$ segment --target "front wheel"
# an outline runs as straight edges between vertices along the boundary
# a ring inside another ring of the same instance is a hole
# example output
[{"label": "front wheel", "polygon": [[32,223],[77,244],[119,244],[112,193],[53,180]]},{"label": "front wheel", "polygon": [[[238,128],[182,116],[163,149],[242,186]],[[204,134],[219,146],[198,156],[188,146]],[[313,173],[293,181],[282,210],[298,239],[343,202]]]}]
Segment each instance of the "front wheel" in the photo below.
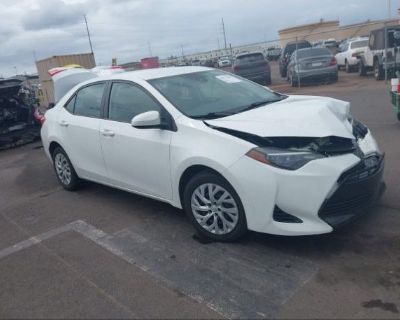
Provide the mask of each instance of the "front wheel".
[{"label": "front wheel", "polygon": [[204,237],[217,241],[226,242],[235,241],[245,234],[247,230],[247,224],[244,209],[240,199],[233,187],[222,177],[211,172],[204,172],[198,174],[191,179],[184,190],[183,201],[184,209],[198,233]]},{"label": "front wheel", "polygon": [[345,65],[345,69],[346,73],[351,73],[352,69],[347,60],[346,59]]},{"label": "front wheel", "polygon": [[384,71],[378,60],[375,60],[374,65],[374,74],[375,78],[377,81],[385,79],[384,78]]}]

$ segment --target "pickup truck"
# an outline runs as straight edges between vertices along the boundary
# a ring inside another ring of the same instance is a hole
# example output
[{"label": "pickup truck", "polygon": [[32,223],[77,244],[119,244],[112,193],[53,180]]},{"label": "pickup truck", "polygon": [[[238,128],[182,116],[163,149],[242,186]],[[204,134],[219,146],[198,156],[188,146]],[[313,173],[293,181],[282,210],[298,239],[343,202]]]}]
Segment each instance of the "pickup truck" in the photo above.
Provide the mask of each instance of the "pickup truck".
[{"label": "pickup truck", "polygon": [[[390,26],[376,30],[370,32],[369,43],[365,50],[358,55],[359,63],[359,76],[365,76],[369,71],[373,71],[376,80],[383,80],[385,77],[385,68],[387,68],[388,74],[390,76],[394,76],[396,71],[400,71],[400,26]],[[385,42],[387,45],[387,49],[385,49]],[[387,39],[385,36],[385,29],[386,31]]]}]

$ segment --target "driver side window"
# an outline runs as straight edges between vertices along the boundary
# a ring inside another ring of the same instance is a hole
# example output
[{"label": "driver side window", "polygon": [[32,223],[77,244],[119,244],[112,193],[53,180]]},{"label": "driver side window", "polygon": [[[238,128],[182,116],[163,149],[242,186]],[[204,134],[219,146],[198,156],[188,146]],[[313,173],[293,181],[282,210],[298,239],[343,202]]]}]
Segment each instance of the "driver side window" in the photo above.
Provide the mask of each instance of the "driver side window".
[{"label": "driver side window", "polygon": [[112,84],[109,105],[109,120],[127,123],[130,123],[133,117],[139,114],[149,111],[161,111],[159,106],[149,94],[142,89],[132,84],[120,82],[116,82]]}]

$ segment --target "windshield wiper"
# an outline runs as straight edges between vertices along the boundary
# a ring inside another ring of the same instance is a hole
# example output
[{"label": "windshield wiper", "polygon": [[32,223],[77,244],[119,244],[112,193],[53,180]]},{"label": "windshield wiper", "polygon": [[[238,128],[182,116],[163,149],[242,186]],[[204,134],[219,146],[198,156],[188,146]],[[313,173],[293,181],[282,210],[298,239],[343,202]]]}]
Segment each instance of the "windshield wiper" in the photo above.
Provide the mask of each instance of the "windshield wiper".
[{"label": "windshield wiper", "polygon": [[249,105],[244,108],[241,109],[237,112],[239,113],[251,110],[262,106],[277,102],[281,101],[287,97],[284,96],[282,96],[276,99],[268,100],[267,100],[255,102]]},{"label": "windshield wiper", "polygon": [[197,119],[213,119],[225,117],[235,114],[236,113],[230,112],[213,112],[203,115],[190,116],[192,117],[190,118]]}]

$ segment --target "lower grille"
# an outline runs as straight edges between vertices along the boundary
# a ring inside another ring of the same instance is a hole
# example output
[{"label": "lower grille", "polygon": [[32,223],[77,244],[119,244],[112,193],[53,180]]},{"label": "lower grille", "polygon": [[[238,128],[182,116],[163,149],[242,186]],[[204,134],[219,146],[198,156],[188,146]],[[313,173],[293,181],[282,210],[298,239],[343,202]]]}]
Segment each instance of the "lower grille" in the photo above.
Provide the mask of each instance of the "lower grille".
[{"label": "lower grille", "polygon": [[382,179],[384,166],[384,157],[380,155],[375,155],[364,159],[356,166],[344,173],[338,180],[339,187],[332,197],[326,201],[319,211],[319,217],[332,226],[337,226],[367,212],[367,207],[371,205],[381,190],[383,183]]}]

